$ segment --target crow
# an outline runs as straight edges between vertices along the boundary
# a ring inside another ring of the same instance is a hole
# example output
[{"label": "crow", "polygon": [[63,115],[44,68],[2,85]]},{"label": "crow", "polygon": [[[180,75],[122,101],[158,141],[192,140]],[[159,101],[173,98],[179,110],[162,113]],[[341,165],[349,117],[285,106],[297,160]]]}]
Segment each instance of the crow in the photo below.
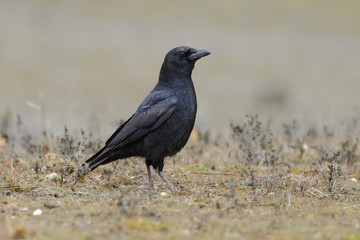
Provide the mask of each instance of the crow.
[{"label": "crow", "polygon": [[197,104],[195,91],[191,76],[196,61],[201,58],[210,54],[208,50],[200,49],[196,49],[186,46],[181,46],[173,49],[167,53],[161,68],[158,83],[143,101],[134,114],[115,131],[107,141],[104,147],[86,161],[88,169],[92,171],[101,165],[107,164],[115,160],[128,158],[133,156],[144,157],[147,169],[150,188],[154,189],[151,173],[151,166],[156,170],[158,174],[170,187],[174,189],[174,187],[168,179],[163,175],[164,159],[165,157],[174,155],[182,149],[188,140],[193,128],[195,120],[197,108]]}]

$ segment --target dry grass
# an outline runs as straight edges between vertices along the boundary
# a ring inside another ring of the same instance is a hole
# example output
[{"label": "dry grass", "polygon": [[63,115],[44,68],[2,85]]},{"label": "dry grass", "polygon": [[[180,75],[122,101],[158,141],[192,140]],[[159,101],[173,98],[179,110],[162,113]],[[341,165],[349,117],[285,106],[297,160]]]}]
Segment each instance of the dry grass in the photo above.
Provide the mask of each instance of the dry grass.
[{"label": "dry grass", "polygon": [[[59,146],[55,153],[49,153],[41,149],[55,148],[46,141],[33,152],[20,151],[16,153],[9,144],[4,143],[0,160],[1,192],[1,211],[0,238],[5,239],[191,239],[235,239],[239,238],[256,239],[360,239],[360,191],[358,161],[349,166],[343,161],[338,165],[342,170],[343,175],[331,175],[336,179],[330,192],[325,178],[329,176],[327,164],[318,159],[327,159],[330,164],[331,154],[324,154],[331,144],[321,146],[319,138],[311,140],[312,144],[317,146],[301,148],[287,147],[291,142],[276,139],[267,143],[276,148],[282,146],[274,169],[266,167],[266,163],[261,163],[259,154],[255,154],[252,166],[256,180],[255,191],[248,175],[244,173],[248,162],[244,161],[246,154],[242,148],[238,146],[238,132],[232,137],[217,137],[216,141],[207,135],[195,132],[186,148],[178,155],[166,160],[165,173],[179,190],[172,192],[160,178],[155,178],[156,191],[149,191],[145,166],[142,159],[128,159],[101,167],[81,180],[75,187],[71,188],[75,169],[84,158],[93,152],[90,138],[84,138],[84,133],[74,137],[67,131],[55,141]],[[61,144],[70,144],[77,155],[70,152],[64,155]],[[42,214],[34,217],[33,212],[41,208]],[[335,136],[327,143],[334,142],[333,147],[338,144]],[[262,127],[258,127],[256,131],[266,135]],[[252,135],[244,131],[242,136],[245,140],[249,140],[244,134]],[[64,138],[74,139],[65,143]],[[84,149],[80,155],[78,149]],[[353,155],[358,155],[357,148]],[[249,124],[246,118],[244,123]],[[88,146],[83,148],[75,146]]]}]

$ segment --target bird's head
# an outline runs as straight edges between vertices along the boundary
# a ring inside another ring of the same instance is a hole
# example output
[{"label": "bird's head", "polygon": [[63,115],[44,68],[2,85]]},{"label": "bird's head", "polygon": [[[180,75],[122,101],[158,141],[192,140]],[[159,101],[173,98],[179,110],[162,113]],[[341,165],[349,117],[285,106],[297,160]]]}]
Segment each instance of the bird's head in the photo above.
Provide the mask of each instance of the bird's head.
[{"label": "bird's head", "polygon": [[191,73],[194,67],[196,61],[205,56],[209,55],[210,51],[203,49],[196,49],[186,46],[181,46],[175,48],[168,52],[164,60],[163,66],[162,67],[162,71],[166,71],[168,75],[169,74],[176,73],[176,74],[185,75],[191,75]]}]

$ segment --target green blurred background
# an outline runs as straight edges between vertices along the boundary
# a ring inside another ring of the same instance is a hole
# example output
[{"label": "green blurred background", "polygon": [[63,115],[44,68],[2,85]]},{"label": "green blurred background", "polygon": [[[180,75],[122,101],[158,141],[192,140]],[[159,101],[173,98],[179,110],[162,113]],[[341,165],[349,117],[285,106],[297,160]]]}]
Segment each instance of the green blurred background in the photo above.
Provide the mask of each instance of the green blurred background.
[{"label": "green blurred background", "polygon": [[54,133],[62,133],[64,127],[91,129],[107,135],[113,131],[120,119],[128,118],[156,83],[161,64],[166,53],[175,46],[184,45],[208,49],[213,54],[198,62],[192,75],[198,96],[199,111],[196,125],[200,128],[228,129],[229,123],[243,118],[246,113],[258,114],[276,127],[295,118],[306,123],[317,125],[323,124],[334,125],[355,112],[360,103],[360,1],[317,0],[231,1],[44,1],[0,1],[0,115],[6,112],[21,116],[23,123],[35,130],[46,129]]}]

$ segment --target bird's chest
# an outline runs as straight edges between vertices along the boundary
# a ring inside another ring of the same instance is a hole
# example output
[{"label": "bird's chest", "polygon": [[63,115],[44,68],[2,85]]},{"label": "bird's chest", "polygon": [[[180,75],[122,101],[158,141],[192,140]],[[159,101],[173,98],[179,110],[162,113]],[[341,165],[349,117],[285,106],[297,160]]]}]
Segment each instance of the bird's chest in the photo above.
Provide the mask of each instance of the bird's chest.
[{"label": "bird's chest", "polygon": [[[161,140],[166,142],[168,146],[176,152],[180,150],[184,146],[188,139],[190,135],[194,125],[196,114],[197,108],[196,97],[194,92],[190,90],[177,91],[176,93],[178,101],[177,102],[175,111],[172,115],[159,130],[164,131],[162,134],[163,138]],[[173,154],[173,152],[170,153]]]},{"label": "bird's chest", "polygon": [[187,139],[191,132],[193,128],[196,116],[197,107],[196,96],[194,91],[188,90],[189,91],[185,91],[181,92],[182,96],[180,98],[180,96],[177,98],[182,100],[178,102],[177,110],[175,113],[176,116],[173,118],[173,121],[176,121],[175,125],[179,126],[178,131],[179,137],[183,139]]},{"label": "bird's chest", "polygon": [[196,95],[193,86],[189,87],[177,91],[178,104],[177,108],[179,113],[184,114],[184,117],[195,117],[197,109],[197,104]]}]

